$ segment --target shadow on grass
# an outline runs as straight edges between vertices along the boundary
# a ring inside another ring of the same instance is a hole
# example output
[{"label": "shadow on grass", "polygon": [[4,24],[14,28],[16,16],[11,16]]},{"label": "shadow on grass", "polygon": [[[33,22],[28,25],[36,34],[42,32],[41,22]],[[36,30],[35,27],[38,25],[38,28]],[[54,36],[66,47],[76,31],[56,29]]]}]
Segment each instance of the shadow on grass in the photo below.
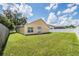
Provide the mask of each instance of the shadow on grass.
[{"label": "shadow on grass", "polygon": [[27,36],[39,35],[51,34],[52,32],[41,33],[33,34],[25,34],[17,32],[13,32],[9,34],[14,34],[18,33],[22,35]]},{"label": "shadow on grass", "polygon": [[9,33],[5,41],[5,42],[0,51],[0,56],[3,56],[4,51],[8,40],[8,38],[10,34]]},{"label": "shadow on grass", "polygon": [[43,33],[31,34],[25,34],[23,35],[28,36],[39,35],[51,34],[51,32],[46,32],[48,33]]}]

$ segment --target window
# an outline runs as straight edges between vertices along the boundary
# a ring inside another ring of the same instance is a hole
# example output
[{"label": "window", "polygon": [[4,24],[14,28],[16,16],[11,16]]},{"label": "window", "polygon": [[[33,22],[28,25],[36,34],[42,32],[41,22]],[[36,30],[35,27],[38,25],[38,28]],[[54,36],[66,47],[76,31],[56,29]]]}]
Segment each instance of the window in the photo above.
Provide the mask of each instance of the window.
[{"label": "window", "polygon": [[28,33],[32,33],[33,31],[33,27],[28,27]]},{"label": "window", "polygon": [[41,33],[42,29],[42,28],[43,27],[39,26],[36,28],[38,29],[38,33]]},{"label": "window", "polygon": [[42,29],[41,28],[41,26],[38,26],[38,30]]}]

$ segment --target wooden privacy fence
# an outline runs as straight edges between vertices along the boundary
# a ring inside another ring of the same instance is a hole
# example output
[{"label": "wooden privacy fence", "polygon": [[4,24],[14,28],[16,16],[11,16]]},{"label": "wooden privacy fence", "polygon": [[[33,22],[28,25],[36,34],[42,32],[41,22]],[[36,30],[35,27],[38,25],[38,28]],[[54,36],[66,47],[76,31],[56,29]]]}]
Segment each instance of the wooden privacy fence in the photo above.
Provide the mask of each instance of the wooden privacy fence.
[{"label": "wooden privacy fence", "polygon": [[79,27],[77,27],[73,29],[50,29],[49,32],[65,32],[72,33],[72,32],[76,33],[76,34],[79,39]]},{"label": "wooden privacy fence", "polygon": [[51,29],[48,31],[53,32],[74,32],[75,29],[52,29],[51,31]]},{"label": "wooden privacy fence", "polygon": [[0,23],[0,51],[3,45],[4,45],[7,38],[9,34],[9,29]]}]

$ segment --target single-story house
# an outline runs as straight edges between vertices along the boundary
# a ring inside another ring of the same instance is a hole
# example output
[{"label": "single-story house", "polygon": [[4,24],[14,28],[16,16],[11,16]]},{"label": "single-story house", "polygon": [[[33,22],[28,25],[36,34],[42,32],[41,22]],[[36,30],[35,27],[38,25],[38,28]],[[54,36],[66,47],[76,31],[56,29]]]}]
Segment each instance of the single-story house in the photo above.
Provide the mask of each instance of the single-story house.
[{"label": "single-story house", "polygon": [[54,29],[65,29],[65,26],[54,26]]},{"label": "single-story house", "polygon": [[25,25],[20,25],[18,28],[18,32],[24,34],[34,34],[45,33],[49,32],[49,26],[41,19],[39,19],[30,23],[26,23]]},{"label": "single-story house", "polygon": [[49,25],[48,23],[49,29],[65,29],[65,26],[59,25]]},{"label": "single-story house", "polygon": [[54,26],[53,25],[49,25],[48,23],[49,29],[54,29]]}]

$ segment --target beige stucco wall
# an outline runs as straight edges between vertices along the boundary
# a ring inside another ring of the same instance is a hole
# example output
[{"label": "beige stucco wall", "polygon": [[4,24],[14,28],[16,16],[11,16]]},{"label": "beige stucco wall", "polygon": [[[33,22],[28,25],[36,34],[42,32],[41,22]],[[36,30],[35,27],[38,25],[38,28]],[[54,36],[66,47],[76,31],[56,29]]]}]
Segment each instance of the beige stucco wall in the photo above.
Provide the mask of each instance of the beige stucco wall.
[{"label": "beige stucco wall", "polygon": [[19,30],[20,33],[24,34],[24,27],[21,27]]},{"label": "beige stucco wall", "polygon": [[[48,28],[47,24],[45,24],[43,20],[40,20],[33,22],[25,25],[24,28],[24,34],[34,34],[38,33],[38,31],[37,27],[40,26],[41,26],[42,30],[41,29],[41,33],[45,33],[49,31]],[[33,27],[33,33],[28,33],[28,27]]]}]

